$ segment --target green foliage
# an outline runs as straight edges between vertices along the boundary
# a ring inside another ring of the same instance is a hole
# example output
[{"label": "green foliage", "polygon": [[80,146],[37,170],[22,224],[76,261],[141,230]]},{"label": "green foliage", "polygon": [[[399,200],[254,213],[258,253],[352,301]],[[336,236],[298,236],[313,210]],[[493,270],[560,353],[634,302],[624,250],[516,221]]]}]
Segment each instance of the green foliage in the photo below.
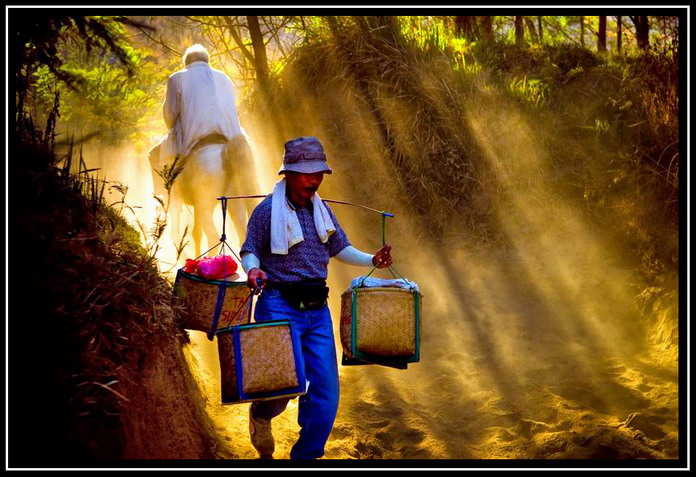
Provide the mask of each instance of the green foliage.
[{"label": "green foliage", "polygon": [[[349,153],[342,147],[342,156],[370,157],[365,148],[379,148],[388,170],[393,170],[393,175],[381,180],[401,183],[401,189],[409,192],[402,198],[429,218],[431,236],[442,237],[452,233],[451,224],[455,223],[484,237],[489,224],[478,213],[491,213],[461,206],[474,195],[485,195],[477,181],[475,158],[480,154],[467,129],[462,127],[460,95],[448,60],[469,46],[459,41],[457,51],[443,52],[439,34],[412,24],[380,25],[380,36],[370,34],[371,20],[354,19],[330,22],[330,36],[307,44],[295,50],[286,70],[287,79],[281,77],[277,109],[285,112],[288,134],[294,134],[293,124],[306,124],[304,110],[320,112],[324,125],[336,124],[324,135],[330,143],[351,144]],[[336,91],[358,97],[365,106],[360,121],[375,129],[372,146],[352,137],[353,133],[346,126],[345,107]],[[457,194],[441,194],[443,190],[456,190]],[[448,166],[432,168],[435,163]]]},{"label": "green foliage", "polygon": [[[678,65],[673,56],[657,54],[598,55],[588,41],[585,48],[563,36],[552,39],[545,35],[543,44],[519,46],[501,41],[479,42],[442,35],[439,28],[426,28],[428,20],[442,26],[438,19],[404,18],[393,41],[383,35],[376,37],[350,19],[328,22],[332,26],[295,51],[279,81],[278,102],[288,114],[287,123],[307,125],[311,116],[320,115],[313,124],[344,159],[360,169],[372,166],[364,158],[377,149],[391,177],[361,177],[361,181],[374,181],[373,190],[380,190],[380,181],[398,181],[404,194],[399,200],[409,201],[434,235],[472,238],[473,242],[504,244],[505,238],[496,227],[494,212],[499,200],[492,183],[486,179],[485,157],[467,125],[467,111],[499,107],[501,116],[511,112],[538,130],[538,155],[550,161],[544,179],[553,192],[587,213],[586,219],[620,248],[644,273],[643,285],[663,274],[676,273],[678,258],[678,172],[679,168]],[[369,141],[353,132],[351,126],[366,124],[370,131]],[[345,109],[344,98],[356,98],[356,113]],[[501,102],[485,101],[494,91]],[[577,19],[565,19],[568,25],[578,25]],[[288,134],[302,133],[288,125]],[[456,231],[448,229],[448,224],[456,224]]]},{"label": "green foliage", "polygon": [[536,47],[519,46],[514,44],[502,42],[493,42],[478,45],[473,49],[472,54],[484,67],[493,68],[498,71],[503,72],[514,72],[518,71],[533,72],[539,71],[542,67],[548,64],[548,60],[543,49]]},{"label": "green foliage", "polygon": [[153,78],[160,79],[151,63],[144,63],[137,76],[128,76],[120,69],[104,63],[87,69],[66,65],[65,69],[74,75],[83,78],[83,86],[77,91],[71,91],[66,95],[62,118],[69,124],[80,125],[90,131],[99,131],[106,143],[114,143],[133,138],[150,114],[161,102],[162,82],[154,83]]},{"label": "green foliage", "polygon": [[[451,216],[459,216],[467,228],[488,235],[485,224],[490,212],[481,207],[461,207],[466,203],[490,204],[491,198],[481,183],[481,151],[465,124],[467,108],[475,107],[483,92],[498,91],[534,123],[544,118],[554,127],[542,151],[554,160],[559,184],[568,184],[575,199],[583,202],[597,223],[610,224],[644,248],[656,241],[659,227],[673,229],[677,223],[679,155],[677,17],[651,17],[653,52],[636,55],[633,24],[624,17],[622,57],[611,53],[616,37],[616,17],[608,17],[607,36],[611,54],[596,54],[597,17],[583,17],[585,47],[580,46],[580,16],[542,17],[543,33],[537,44],[526,35],[527,45],[514,45],[513,16],[494,16],[491,23],[495,37],[491,42],[454,35],[454,17],[395,17],[331,16],[325,17],[295,17],[283,28],[291,33],[283,46],[298,45],[294,51],[276,51],[280,60],[273,62],[269,96],[277,111],[290,112],[288,118],[272,118],[273,124],[285,122],[285,129],[294,132],[310,113],[322,115],[336,143],[350,142],[338,98],[347,91],[365,107],[364,121],[374,126],[378,146],[417,209],[426,212],[425,204],[438,204],[443,216],[434,218],[434,230],[447,225]],[[47,43],[33,39],[36,70],[31,74],[37,107],[48,112],[55,103],[56,88],[61,90],[61,119],[76,128],[83,124],[109,135],[111,141],[133,140],[133,132],[158,115],[166,76],[178,66],[178,56],[168,63],[155,59],[155,51],[122,44],[120,57],[103,44],[100,59],[87,56],[88,45],[65,32],[80,30],[75,25],[63,20],[52,23],[50,39],[63,38],[52,51]],[[232,64],[240,56],[219,17],[195,17],[201,21],[195,35],[220,36],[216,51]],[[64,90],[59,86],[62,76],[80,80],[79,90]],[[114,38],[120,23],[93,18],[114,28],[104,30]],[[664,246],[661,260],[670,260],[675,243]],[[52,52],[53,61],[39,60],[41,48]],[[133,67],[131,76],[119,66],[122,57]],[[569,154],[571,141],[578,141],[582,150]],[[453,196],[441,197],[444,189],[459,191]],[[612,217],[620,210],[621,227]],[[432,169],[432,163],[447,164],[445,168]],[[642,204],[655,202],[660,206],[645,208]],[[249,44],[242,28],[241,43]],[[538,29],[538,17],[529,18]],[[251,99],[246,106],[262,105]]]},{"label": "green foliage", "polygon": [[87,53],[94,52],[98,55],[111,54],[130,71],[134,68],[132,51],[123,41],[123,23],[130,22],[123,17],[49,16],[44,14],[30,15],[16,13],[11,23],[15,42],[13,55],[17,93],[21,104],[24,96],[32,83],[32,73],[41,65],[46,66],[55,77],[74,87],[79,80],[60,68],[64,63],[59,51],[61,43],[67,41],[81,43]]},{"label": "green foliage", "polygon": [[525,101],[536,107],[541,106],[548,96],[549,87],[547,83],[540,79],[530,79],[526,77],[520,78],[522,79],[513,78],[509,81],[508,86],[510,92]]},{"label": "green foliage", "polygon": [[462,47],[466,40],[454,38],[452,30],[445,25],[443,20],[431,17],[414,16],[416,17],[400,17],[400,32],[404,39],[416,48],[422,51],[429,52],[442,52],[448,50],[454,40],[457,44],[455,47]]},{"label": "green foliage", "polygon": [[[65,126],[74,131],[80,131],[84,133],[99,132],[103,142],[113,144],[127,140],[137,140],[139,131],[150,121],[153,112],[160,102],[166,77],[151,59],[151,55],[142,50],[132,50],[131,59],[138,62],[137,73],[131,74],[106,59],[95,59],[87,63],[74,60],[64,62],[60,69],[79,81],[80,88],[65,90],[63,96],[62,118]],[[43,107],[51,91],[59,87],[57,80],[45,66],[36,72],[36,101],[39,108]]]},{"label": "green foliage", "polygon": [[544,48],[546,54],[550,63],[558,67],[563,74],[579,68],[586,69],[592,68],[601,64],[603,60],[598,57],[596,53],[587,48],[584,48],[573,44],[565,43],[558,45],[548,46]]},{"label": "green foliage", "polygon": [[557,68],[562,75],[578,68],[586,69],[599,65],[603,62],[597,55],[588,49],[573,44],[565,43],[558,45],[547,45],[541,46],[537,45],[521,46],[499,42],[476,45],[472,51],[473,56],[483,65],[500,72],[509,73],[522,72],[536,74],[550,67]]},{"label": "green foliage", "polygon": [[679,42],[679,18],[674,16],[657,16],[652,18],[653,27],[650,32],[650,42],[652,46],[652,51],[666,57],[674,57],[678,54]]},{"label": "green foliage", "polygon": [[[49,115],[56,91],[61,91],[61,129],[87,135],[98,131],[102,143],[115,144],[126,140],[144,142],[140,131],[149,124],[161,98],[168,71],[160,67],[155,60],[154,52],[145,48],[137,48],[127,43],[125,25],[133,22],[122,17],[50,17],[19,24],[16,28],[19,36],[27,40],[27,51],[20,60],[16,79],[22,86],[17,92],[19,118],[23,115],[25,108],[30,108],[38,119]],[[36,25],[46,30],[41,33],[32,29]]]}]

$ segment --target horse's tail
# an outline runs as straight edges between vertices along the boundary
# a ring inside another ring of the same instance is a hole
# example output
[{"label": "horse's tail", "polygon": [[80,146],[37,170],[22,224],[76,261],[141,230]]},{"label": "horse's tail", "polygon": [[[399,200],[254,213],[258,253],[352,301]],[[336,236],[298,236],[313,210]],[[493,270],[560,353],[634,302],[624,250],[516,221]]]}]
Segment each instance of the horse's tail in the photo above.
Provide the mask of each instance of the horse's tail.
[{"label": "horse's tail", "polygon": [[159,143],[151,149],[148,154],[148,158],[151,166],[154,169],[158,167],[159,166],[160,150],[161,152],[162,143]]},{"label": "horse's tail", "polygon": [[[259,189],[256,177],[256,169],[253,152],[245,136],[241,133],[228,141],[223,150],[223,154],[222,159],[225,178],[225,195],[250,195],[259,193]],[[244,201],[248,216],[253,211],[255,204],[253,201]]]},{"label": "horse's tail", "polygon": [[243,134],[239,134],[228,140],[224,149],[224,154],[226,159],[225,163],[231,162],[232,163],[244,163],[252,161],[252,152],[247,140]]},{"label": "horse's tail", "polygon": [[[227,142],[223,149],[223,169],[225,173],[226,183],[225,185],[227,190],[231,186],[231,182],[234,177],[255,177],[253,154],[250,146],[245,136],[241,134],[235,136]],[[239,190],[235,193],[241,193]]]},{"label": "horse's tail", "polygon": [[160,158],[162,146],[162,142],[151,149],[148,154],[148,157],[150,165],[153,183],[154,193],[156,195],[162,195],[166,193],[166,191],[163,177],[160,174]]}]

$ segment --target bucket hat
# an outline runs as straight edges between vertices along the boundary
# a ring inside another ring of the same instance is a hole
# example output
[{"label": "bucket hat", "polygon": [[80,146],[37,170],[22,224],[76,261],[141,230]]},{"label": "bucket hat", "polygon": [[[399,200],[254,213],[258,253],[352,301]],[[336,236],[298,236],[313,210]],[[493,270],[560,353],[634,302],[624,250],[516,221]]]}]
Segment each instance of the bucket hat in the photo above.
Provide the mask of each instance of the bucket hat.
[{"label": "bucket hat", "polygon": [[310,174],[320,172],[331,174],[332,172],[326,161],[326,156],[322,144],[316,137],[310,136],[303,136],[287,141],[284,146],[285,150],[283,157],[283,162],[277,174],[282,174],[288,171]]}]

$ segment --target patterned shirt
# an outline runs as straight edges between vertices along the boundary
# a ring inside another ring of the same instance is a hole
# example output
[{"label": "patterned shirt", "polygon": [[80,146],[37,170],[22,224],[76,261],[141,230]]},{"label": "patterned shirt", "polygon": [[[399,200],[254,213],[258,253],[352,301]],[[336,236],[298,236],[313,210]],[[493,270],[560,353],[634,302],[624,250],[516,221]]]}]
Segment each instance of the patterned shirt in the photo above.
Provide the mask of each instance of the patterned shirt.
[{"label": "patterned shirt", "polygon": [[294,282],[320,279],[325,280],[327,276],[329,259],[339,253],[345,248],[351,245],[345,233],[328,205],[324,203],[337,231],[330,235],[327,243],[322,243],[316,231],[313,216],[313,209],[311,201],[304,207],[291,204],[294,208],[301,227],[304,240],[290,248],[287,255],[272,254],[270,246],[270,230],[272,199],[272,194],[264,199],[254,210],[249,220],[246,237],[239,253],[252,252],[260,261],[260,267],[267,275],[270,282]]}]

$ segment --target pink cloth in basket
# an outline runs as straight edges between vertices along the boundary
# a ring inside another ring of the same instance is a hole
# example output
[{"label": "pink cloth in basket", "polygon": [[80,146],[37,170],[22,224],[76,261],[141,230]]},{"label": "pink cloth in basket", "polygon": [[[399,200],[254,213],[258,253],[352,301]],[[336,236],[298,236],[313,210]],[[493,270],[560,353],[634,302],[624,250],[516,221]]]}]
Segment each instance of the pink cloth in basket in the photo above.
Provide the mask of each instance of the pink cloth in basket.
[{"label": "pink cloth in basket", "polygon": [[[238,266],[232,257],[228,255],[217,255],[217,256],[206,258],[199,260],[193,273],[206,279],[222,279],[236,273]],[[188,259],[187,261],[187,269],[194,263],[190,264]]]}]

